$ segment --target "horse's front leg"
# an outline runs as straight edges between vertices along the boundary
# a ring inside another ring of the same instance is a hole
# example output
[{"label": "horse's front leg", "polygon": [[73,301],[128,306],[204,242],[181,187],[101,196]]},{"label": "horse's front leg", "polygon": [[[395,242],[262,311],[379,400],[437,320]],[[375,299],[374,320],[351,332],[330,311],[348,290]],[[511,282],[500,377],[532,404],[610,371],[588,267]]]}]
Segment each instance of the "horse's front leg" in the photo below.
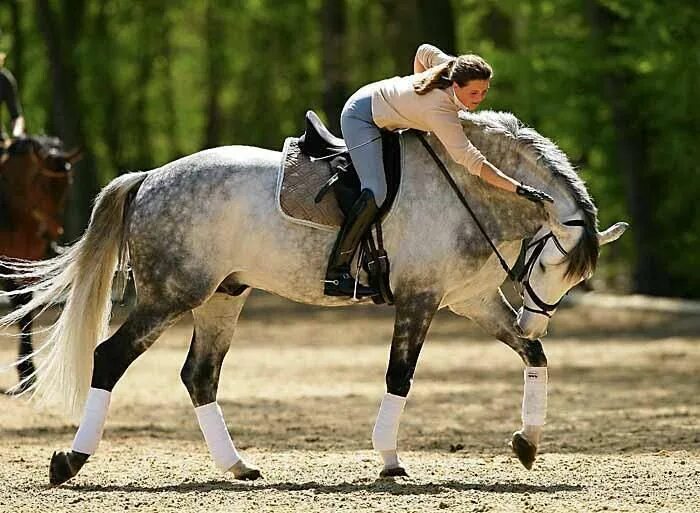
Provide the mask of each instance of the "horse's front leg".
[{"label": "horse's front leg", "polygon": [[541,342],[537,340],[530,340],[519,337],[514,327],[516,313],[499,289],[493,296],[451,305],[448,305],[453,312],[476,321],[486,331],[516,351],[525,364],[524,379],[524,389],[522,407],[522,428],[513,434],[510,445],[520,461],[528,470],[532,468],[540,441],[547,410],[547,360]]},{"label": "horse's front leg", "polygon": [[382,400],[372,435],[373,447],[381,454],[384,464],[380,477],[403,476],[407,475],[397,454],[397,437],[400,419],[411,385],[419,354],[432,319],[439,305],[439,299],[433,293],[422,293],[401,297],[397,293],[395,323],[386,378],[387,391]]}]

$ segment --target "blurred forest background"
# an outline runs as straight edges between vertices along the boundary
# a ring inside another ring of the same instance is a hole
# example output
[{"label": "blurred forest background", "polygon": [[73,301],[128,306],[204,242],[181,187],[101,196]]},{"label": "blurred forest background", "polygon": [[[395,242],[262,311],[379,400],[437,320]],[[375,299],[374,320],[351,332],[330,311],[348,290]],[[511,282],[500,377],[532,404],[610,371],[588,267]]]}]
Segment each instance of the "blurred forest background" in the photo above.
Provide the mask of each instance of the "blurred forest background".
[{"label": "blurred forest background", "polygon": [[59,135],[69,147],[82,146],[87,154],[78,167],[67,219],[66,242],[78,237],[86,225],[92,201],[97,190],[120,172],[150,169],[183,155],[217,145],[244,144],[280,149],[284,138],[302,132],[304,111],[311,108],[322,114],[337,134],[339,113],[345,100],[359,85],[394,75],[411,73],[413,55],[419,43],[430,42],[450,53],[478,52],[494,66],[495,76],[483,108],[509,111],[557,143],[568,155],[587,183],[600,209],[601,226],[625,219],[633,226],[621,240],[605,249],[596,284],[617,290],[669,296],[700,297],[700,141],[700,8],[695,0],[4,0],[0,4],[0,50],[8,53],[6,65],[16,76],[29,133]]}]

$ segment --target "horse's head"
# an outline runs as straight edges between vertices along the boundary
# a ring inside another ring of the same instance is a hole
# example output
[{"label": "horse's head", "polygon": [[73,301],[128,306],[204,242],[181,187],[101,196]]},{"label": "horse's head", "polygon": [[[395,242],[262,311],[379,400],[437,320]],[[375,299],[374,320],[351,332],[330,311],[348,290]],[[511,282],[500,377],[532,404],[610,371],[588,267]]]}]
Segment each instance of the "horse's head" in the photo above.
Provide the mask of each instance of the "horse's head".
[{"label": "horse's head", "polygon": [[523,305],[518,312],[514,327],[524,338],[535,339],[546,335],[549,321],[564,295],[575,286],[591,276],[596,266],[600,247],[619,238],[628,227],[627,223],[619,222],[601,233],[586,219],[570,219],[563,222],[559,220],[553,207],[547,207],[547,223],[539,230],[526,249],[525,264],[518,279],[523,288]]},{"label": "horse's head", "polygon": [[[13,217],[20,218],[29,214],[29,221],[36,226],[37,236],[55,241],[63,232],[61,217],[68,187],[72,179],[72,168],[74,163],[81,158],[82,154],[80,150],[65,152],[60,139],[49,137],[33,137],[14,140],[8,148],[2,167],[2,174],[10,192],[9,197],[15,208]],[[24,225],[21,219],[16,219],[20,225]]]}]

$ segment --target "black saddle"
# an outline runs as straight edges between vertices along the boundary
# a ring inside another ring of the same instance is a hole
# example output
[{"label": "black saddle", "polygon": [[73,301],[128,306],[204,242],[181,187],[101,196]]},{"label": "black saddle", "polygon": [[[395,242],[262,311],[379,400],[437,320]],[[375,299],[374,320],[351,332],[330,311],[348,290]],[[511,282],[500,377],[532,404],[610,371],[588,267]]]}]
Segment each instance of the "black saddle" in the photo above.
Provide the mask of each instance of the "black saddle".
[{"label": "black saddle", "polygon": [[[347,213],[361,193],[360,182],[344,140],[333,135],[314,112],[309,110],[305,116],[306,127],[298,142],[301,151],[312,158],[328,160],[332,170],[331,177],[316,197],[316,202],[320,201],[324,194],[333,188],[340,207],[343,213]],[[392,206],[396,196],[400,182],[400,170],[401,158],[399,133],[381,130],[384,168],[387,186],[387,197],[379,212],[379,219],[383,218]]]},{"label": "black saddle", "polygon": [[[331,168],[331,177],[316,195],[316,203],[320,202],[323,196],[332,188],[341,210],[346,216],[361,193],[360,181],[353,164],[345,142],[331,133],[313,111],[306,111],[306,130],[298,141],[299,149],[311,158],[328,160]],[[370,285],[381,293],[377,296],[373,296],[372,300],[378,304],[384,303],[392,305],[394,300],[390,285],[390,266],[388,256],[383,246],[383,239],[381,221],[393,204],[399,187],[401,155],[399,134],[394,132],[381,131],[383,158],[387,187],[387,197],[380,209],[373,225],[376,239],[371,228],[361,241],[362,255],[361,264],[368,275]]]}]

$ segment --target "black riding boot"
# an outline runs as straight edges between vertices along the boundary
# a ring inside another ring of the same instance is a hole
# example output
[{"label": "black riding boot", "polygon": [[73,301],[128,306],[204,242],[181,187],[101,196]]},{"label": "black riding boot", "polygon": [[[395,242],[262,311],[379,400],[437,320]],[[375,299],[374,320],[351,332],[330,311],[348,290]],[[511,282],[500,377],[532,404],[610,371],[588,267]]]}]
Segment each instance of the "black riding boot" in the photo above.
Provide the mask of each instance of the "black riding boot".
[{"label": "black riding boot", "polygon": [[377,290],[358,283],[355,291],[355,280],[350,272],[350,265],[356,248],[367,230],[375,219],[378,211],[372,190],[364,189],[359,197],[353,205],[341,229],[330,257],[325,283],[324,291],[325,295],[334,296],[350,296],[365,297],[380,294]]}]

